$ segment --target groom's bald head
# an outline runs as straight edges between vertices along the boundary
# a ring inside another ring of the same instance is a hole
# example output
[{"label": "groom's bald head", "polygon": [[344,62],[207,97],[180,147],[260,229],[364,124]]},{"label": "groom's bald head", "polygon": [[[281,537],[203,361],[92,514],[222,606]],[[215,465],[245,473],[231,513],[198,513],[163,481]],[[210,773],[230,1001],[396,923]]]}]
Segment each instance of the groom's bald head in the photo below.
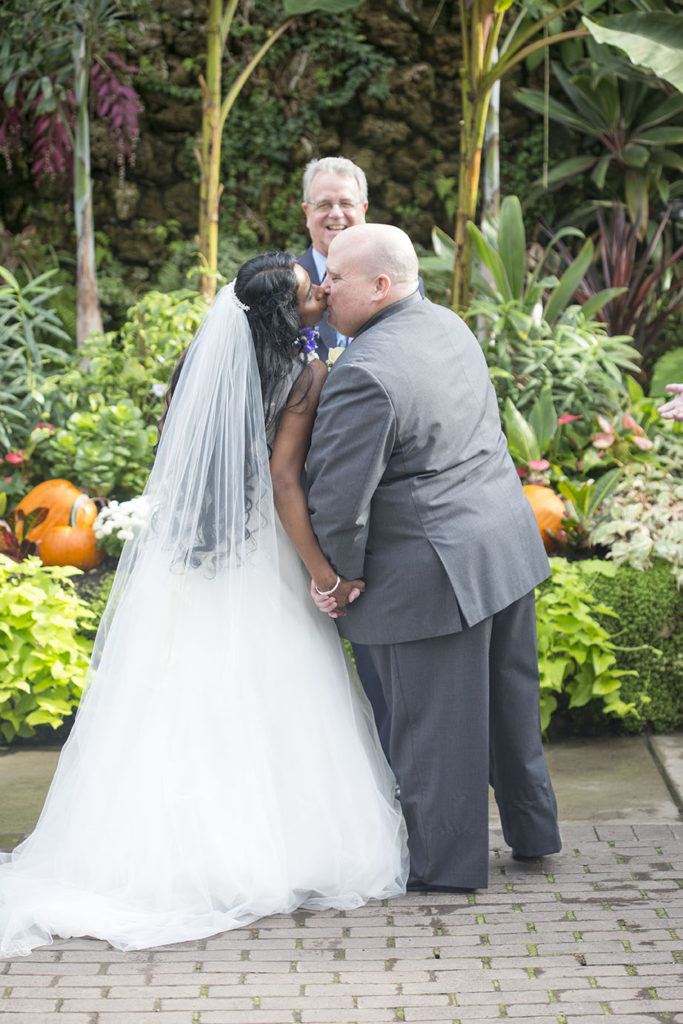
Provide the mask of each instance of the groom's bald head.
[{"label": "groom's bald head", "polygon": [[323,285],[328,294],[329,321],[341,332],[350,336],[354,336],[372,315],[413,293],[418,287],[418,258],[407,234],[395,226],[378,224],[363,224],[348,228],[337,236],[330,244],[327,267],[327,277]]},{"label": "groom's bald head", "polygon": [[334,253],[335,258],[342,254],[350,254],[355,266],[369,276],[388,274],[393,286],[410,285],[414,291],[418,283],[418,259],[409,236],[399,228],[390,225],[378,224],[363,224],[348,229],[333,241],[330,247],[330,254]]}]

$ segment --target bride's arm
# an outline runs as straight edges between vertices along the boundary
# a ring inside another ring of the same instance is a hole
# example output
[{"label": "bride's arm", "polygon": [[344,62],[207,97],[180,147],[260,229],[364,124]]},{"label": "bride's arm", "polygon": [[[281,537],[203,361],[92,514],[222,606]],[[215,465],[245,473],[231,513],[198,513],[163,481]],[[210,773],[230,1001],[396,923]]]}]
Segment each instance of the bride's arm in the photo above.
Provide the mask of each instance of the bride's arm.
[{"label": "bride's arm", "polygon": [[[273,447],[270,464],[274,501],[280,519],[284,528],[312,578],[314,584],[321,591],[327,591],[335,586],[337,574],[323,553],[312,529],[306,499],[301,480],[312,432],[319,396],[327,374],[327,368],[318,358],[308,364],[313,378],[304,371],[294,385],[282,415]],[[339,608],[344,608],[353,589],[364,590],[363,581],[342,579],[333,595]]]}]

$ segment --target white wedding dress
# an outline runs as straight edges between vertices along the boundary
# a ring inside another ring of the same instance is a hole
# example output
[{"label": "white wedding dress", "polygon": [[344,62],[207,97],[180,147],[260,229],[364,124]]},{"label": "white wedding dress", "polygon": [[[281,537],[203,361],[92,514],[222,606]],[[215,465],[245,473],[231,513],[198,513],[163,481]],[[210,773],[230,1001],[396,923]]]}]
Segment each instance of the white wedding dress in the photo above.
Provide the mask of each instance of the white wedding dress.
[{"label": "white wedding dress", "polygon": [[[179,505],[177,473],[190,491],[211,476],[211,515],[215,512],[228,458],[214,453],[198,471],[214,421],[197,422],[198,408],[175,396],[159,453],[145,493],[152,514],[140,537],[126,546],[93,660],[92,676],[35,831],[0,866],[0,953],[6,957],[27,953],[55,937],[92,936],[129,950],[200,938],[300,907],[352,909],[372,898],[392,897],[404,891],[407,874],[405,827],[367,703],[351,673],[333,622],[315,609],[308,592],[308,577],[283,530],[271,515],[262,464],[258,486],[244,470],[247,518],[229,544],[217,544],[207,553],[207,517],[196,517],[196,492]],[[172,437],[191,423],[193,442],[180,461]],[[193,372],[189,356],[182,374],[191,395]],[[209,361],[197,378],[217,368]]]}]

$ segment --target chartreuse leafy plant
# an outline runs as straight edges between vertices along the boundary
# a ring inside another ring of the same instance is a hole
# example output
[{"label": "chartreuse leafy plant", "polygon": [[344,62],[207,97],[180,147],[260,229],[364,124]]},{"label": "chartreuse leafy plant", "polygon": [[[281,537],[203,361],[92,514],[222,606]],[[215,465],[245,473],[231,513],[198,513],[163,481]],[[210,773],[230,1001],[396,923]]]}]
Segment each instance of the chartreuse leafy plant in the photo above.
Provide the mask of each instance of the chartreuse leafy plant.
[{"label": "chartreuse leafy plant", "polygon": [[84,361],[46,379],[44,387],[49,418],[59,428],[53,436],[42,442],[32,461],[32,476],[40,478],[61,477],[76,481],[93,495],[125,499],[141,493],[147,478],[157,437],[156,425],[161,416],[167,384],[177,360],[198,329],[207,308],[205,300],[192,291],[181,290],[170,294],[150,292],[135,306],[129,309],[128,318],[120,330],[88,339],[82,350]]},{"label": "chartreuse leafy plant", "polygon": [[[621,697],[622,678],[634,673],[617,668],[616,645],[606,627],[599,620],[598,615],[617,618],[616,612],[595,599],[584,576],[586,562],[571,563],[561,558],[551,558],[552,578],[539,588],[536,605],[540,680],[541,725],[546,729],[561,700],[569,709],[582,707],[593,701],[599,701],[603,715],[625,718],[638,715],[640,701],[634,698],[627,704]],[[613,565],[596,561],[591,563],[592,571],[611,576],[617,571]]]},{"label": "chartreuse leafy plant", "polygon": [[8,743],[16,736],[31,737],[37,726],[48,725],[56,729],[73,713],[82,692],[92,642],[78,635],[78,626],[95,616],[78,598],[68,578],[79,571],[64,567],[44,567],[35,556],[18,564],[0,553],[0,733]]}]

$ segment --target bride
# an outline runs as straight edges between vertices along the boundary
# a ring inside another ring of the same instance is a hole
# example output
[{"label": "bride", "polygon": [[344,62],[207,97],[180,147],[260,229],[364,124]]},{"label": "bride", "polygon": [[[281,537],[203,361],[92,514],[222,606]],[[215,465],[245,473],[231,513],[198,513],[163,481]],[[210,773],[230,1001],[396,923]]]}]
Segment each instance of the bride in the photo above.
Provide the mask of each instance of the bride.
[{"label": "bride", "polygon": [[295,344],[299,328],[320,321],[326,299],[289,254],[267,253],[245,263],[232,284],[221,290],[173,378],[157,456],[145,492],[147,523],[125,547],[95,646],[86,690],[36,829],[0,866],[0,952],[5,956],[25,954],[54,937],[93,936],[124,951],[201,938],[299,907],[348,909],[403,892],[408,871],[404,825],[368,707],[350,671],[333,623],[317,611],[308,594],[310,576],[320,592],[333,590],[340,609],[363,588],[359,581],[340,580],[321,552],[313,534],[300,481],[325,367]]}]

